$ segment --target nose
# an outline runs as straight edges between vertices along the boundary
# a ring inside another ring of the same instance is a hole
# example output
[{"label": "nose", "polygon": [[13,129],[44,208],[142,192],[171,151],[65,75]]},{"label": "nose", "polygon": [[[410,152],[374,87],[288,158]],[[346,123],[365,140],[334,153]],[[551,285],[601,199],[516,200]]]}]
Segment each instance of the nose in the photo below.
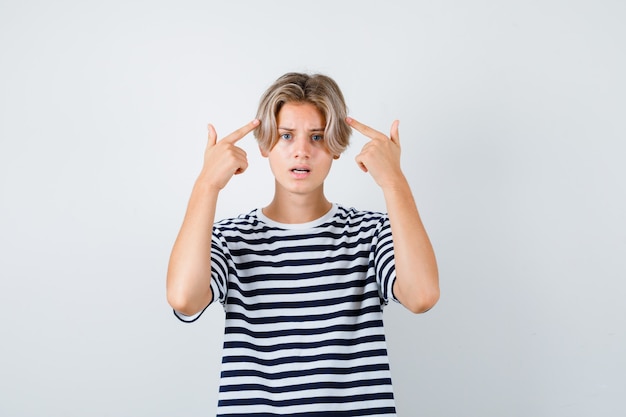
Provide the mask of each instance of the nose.
[{"label": "nose", "polygon": [[294,155],[296,158],[307,159],[309,158],[311,150],[311,144],[308,138],[300,136],[301,137],[296,138],[294,142]]}]

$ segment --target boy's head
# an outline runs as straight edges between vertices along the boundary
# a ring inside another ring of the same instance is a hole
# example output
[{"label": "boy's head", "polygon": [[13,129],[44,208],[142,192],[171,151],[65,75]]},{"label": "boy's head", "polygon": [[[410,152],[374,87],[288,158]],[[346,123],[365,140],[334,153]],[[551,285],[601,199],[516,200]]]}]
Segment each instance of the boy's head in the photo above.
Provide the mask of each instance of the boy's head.
[{"label": "boy's head", "polygon": [[283,105],[290,102],[301,103],[311,103],[319,110],[325,121],[324,139],[329,151],[333,155],[338,156],[348,147],[351,129],[345,120],[347,113],[347,109],[343,95],[335,81],[329,77],[321,74],[287,73],[276,80],[266,91],[261,98],[256,116],[261,122],[260,126],[254,130],[254,135],[263,150],[270,151],[279,139],[276,118]]}]

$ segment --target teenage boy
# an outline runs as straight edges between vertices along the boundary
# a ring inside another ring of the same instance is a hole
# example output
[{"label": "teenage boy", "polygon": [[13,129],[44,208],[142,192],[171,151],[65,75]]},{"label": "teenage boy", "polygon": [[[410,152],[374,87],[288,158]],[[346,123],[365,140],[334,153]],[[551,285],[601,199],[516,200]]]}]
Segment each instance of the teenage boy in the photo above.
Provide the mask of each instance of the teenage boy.
[{"label": "teenage boy", "polygon": [[[194,321],[214,299],[222,303],[226,314],[218,415],[256,417],[280,415],[301,416],[396,416],[382,317],[383,306],[393,299],[415,313],[427,312],[439,299],[438,271],[434,253],[400,164],[400,144],[397,120],[392,125],[389,137],[347,116],[344,98],[335,81],[322,74],[288,73],[278,79],[262,96],[256,119],[219,141],[211,124],[203,167],[193,189],[182,226],[172,251],[167,278],[167,297],[177,316],[184,321]],[[217,198],[232,176],[243,173],[248,165],[245,152],[235,144],[253,130],[262,155],[267,158],[275,179],[274,197],[267,206],[230,219],[214,222]],[[355,160],[362,170],[370,173],[384,194],[387,213],[361,211],[328,201],[324,193],[324,183],[332,164],[346,148],[353,128],[370,139]]]}]

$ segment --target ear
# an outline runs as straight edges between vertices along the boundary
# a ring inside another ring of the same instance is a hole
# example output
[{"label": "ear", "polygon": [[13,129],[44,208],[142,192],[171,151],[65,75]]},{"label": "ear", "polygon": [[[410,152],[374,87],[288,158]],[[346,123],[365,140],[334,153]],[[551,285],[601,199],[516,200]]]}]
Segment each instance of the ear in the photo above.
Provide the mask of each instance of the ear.
[{"label": "ear", "polygon": [[269,152],[264,149],[261,145],[259,145],[259,149],[262,156],[266,158],[268,157],[269,153]]}]

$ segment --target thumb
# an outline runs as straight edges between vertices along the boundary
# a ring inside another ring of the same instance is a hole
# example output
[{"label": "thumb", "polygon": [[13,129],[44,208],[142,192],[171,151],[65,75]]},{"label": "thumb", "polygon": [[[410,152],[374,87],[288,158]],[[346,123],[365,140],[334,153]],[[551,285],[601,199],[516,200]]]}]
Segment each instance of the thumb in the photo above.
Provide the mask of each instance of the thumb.
[{"label": "thumb", "polygon": [[217,134],[213,125],[209,123],[208,126],[208,145],[211,146],[216,144],[217,140]]},{"label": "thumb", "polygon": [[399,120],[394,120],[391,127],[390,137],[391,141],[398,145],[400,144],[399,131]]}]

